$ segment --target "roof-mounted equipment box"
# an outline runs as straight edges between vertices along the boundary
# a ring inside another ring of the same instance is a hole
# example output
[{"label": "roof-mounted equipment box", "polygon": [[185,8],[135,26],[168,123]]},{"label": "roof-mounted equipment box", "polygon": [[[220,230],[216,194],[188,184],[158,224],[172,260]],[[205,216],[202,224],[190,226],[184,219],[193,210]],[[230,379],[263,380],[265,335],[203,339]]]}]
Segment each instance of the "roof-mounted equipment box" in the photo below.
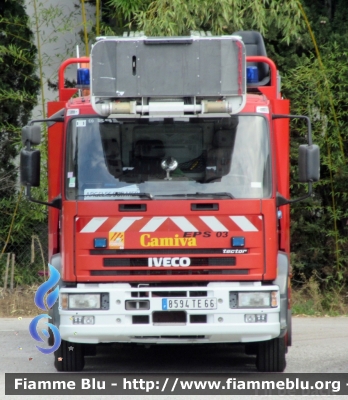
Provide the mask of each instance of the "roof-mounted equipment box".
[{"label": "roof-mounted equipment box", "polygon": [[[185,37],[149,37],[143,36],[121,37],[101,37],[91,50],[91,91],[93,107],[98,114],[106,116],[113,114],[134,114],[140,116],[147,116],[156,114],[154,103],[163,103],[159,108],[162,115],[171,113],[171,108],[178,115],[226,112],[230,114],[239,112],[244,106],[246,91],[246,76],[245,48],[241,39],[235,36],[203,36],[198,33]],[[211,104],[223,101],[223,105]]]}]

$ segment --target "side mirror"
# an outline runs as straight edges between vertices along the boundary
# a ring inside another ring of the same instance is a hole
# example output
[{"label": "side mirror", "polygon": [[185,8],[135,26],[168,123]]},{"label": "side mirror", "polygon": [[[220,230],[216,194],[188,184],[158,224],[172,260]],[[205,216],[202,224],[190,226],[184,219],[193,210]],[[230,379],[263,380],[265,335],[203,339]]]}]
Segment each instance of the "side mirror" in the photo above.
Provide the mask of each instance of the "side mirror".
[{"label": "side mirror", "polygon": [[284,198],[281,194],[277,193],[277,207],[284,205],[297,202],[306,199],[312,195],[312,183],[318,181],[320,178],[320,155],[319,146],[312,144],[312,135],[311,122],[308,116],[295,115],[277,114],[272,116],[272,119],[286,118],[291,119],[303,119],[307,122],[307,126],[308,144],[299,146],[299,156],[298,160],[299,172],[299,182],[304,182],[308,183],[308,192],[303,196],[292,200]]},{"label": "side mirror", "polygon": [[26,186],[28,185],[36,187],[40,186],[40,150],[31,150],[23,149],[20,154],[20,178],[21,184]]},{"label": "side mirror", "polygon": [[299,171],[299,182],[315,182],[319,181],[320,177],[320,154],[319,147],[313,144],[311,145],[299,145],[299,157],[298,161]]},{"label": "side mirror", "polygon": [[62,204],[61,196],[58,196],[49,203],[44,201],[40,201],[31,197],[31,187],[36,187],[40,186],[40,160],[41,156],[39,150],[34,150],[30,147],[41,144],[41,127],[33,124],[37,122],[45,122],[51,124],[55,122],[64,122],[64,110],[61,110],[48,119],[36,120],[29,121],[29,125],[22,128],[22,141],[26,148],[20,151],[20,181],[23,186],[26,186],[26,195],[31,202],[53,207],[61,210]]},{"label": "side mirror", "polygon": [[39,145],[41,141],[41,127],[38,125],[29,125],[22,128],[22,142],[24,146],[29,140],[30,145]]}]

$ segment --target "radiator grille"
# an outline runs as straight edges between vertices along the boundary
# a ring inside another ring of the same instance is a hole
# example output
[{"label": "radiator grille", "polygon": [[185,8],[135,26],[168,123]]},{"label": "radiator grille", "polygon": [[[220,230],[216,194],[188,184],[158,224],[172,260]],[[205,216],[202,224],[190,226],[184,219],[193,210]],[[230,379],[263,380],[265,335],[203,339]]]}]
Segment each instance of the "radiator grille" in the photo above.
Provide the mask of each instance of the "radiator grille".
[{"label": "radiator grille", "polygon": [[91,276],[146,276],[153,275],[151,276],[168,275],[180,275],[184,276],[195,275],[248,275],[249,270],[245,269],[187,269],[187,268],[179,270],[176,268],[172,268],[170,269],[161,267],[163,268],[148,268],[141,270],[134,269],[130,270],[91,270]]},{"label": "radiator grille", "polygon": [[[191,257],[190,260],[190,267],[213,266],[236,266],[236,257]],[[148,267],[148,258],[103,258],[103,266],[106,267]]]}]

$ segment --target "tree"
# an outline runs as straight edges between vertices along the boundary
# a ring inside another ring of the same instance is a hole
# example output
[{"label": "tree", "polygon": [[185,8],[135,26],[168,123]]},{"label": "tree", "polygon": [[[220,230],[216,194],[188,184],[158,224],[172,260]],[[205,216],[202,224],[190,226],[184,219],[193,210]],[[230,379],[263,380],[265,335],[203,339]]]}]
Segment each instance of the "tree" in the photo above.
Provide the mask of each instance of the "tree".
[{"label": "tree", "polygon": [[[293,204],[292,209],[292,240],[293,262],[295,274],[304,274],[307,278],[313,273],[327,284],[343,286],[348,282],[347,268],[348,230],[348,202],[346,186],[348,167],[346,155],[348,150],[348,131],[347,127],[348,113],[348,102],[346,90],[348,80],[347,57],[346,49],[348,44],[344,23],[348,20],[348,3],[342,0],[305,0],[303,4],[304,17],[307,21],[307,32],[300,43],[288,53],[278,45],[277,52],[281,59],[285,71],[283,82],[283,94],[291,100],[293,114],[310,114],[313,124],[313,135],[321,150],[321,181],[316,185],[314,198],[310,202]],[[292,142],[298,144],[303,140],[303,133],[299,127],[294,127],[292,134]],[[294,193],[297,193],[298,184],[293,183]],[[295,158],[291,167],[295,170]]]},{"label": "tree", "polygon": [[17,175],[14,160],[18,153],[18,147],[20,127],[27,123],[32,109],[36,103],[36,96],[39,88],[38,79],[35,74],[36,68],[35,60],[36,56],[36,49],[32,41],[33,34],[28,27],[28,17],[25,11],[23,0],[7,0],[0,4],[0,125],[0,176],[6,182],[0,186],[0,198],[14,194]]},{"label": "tree", "polygon": [[14,225],[16,215],[21,197],[21,193],[17,189],[18,166],[14,163],[20,149],[21,127],[28,122],[32,110],[35,105],[39,86],[38,79],[35,74],[36,68],[36,48],[32,42],[33,35],[28,26],[28,17],[26,13],[23,0],[6,0],[0,3],[0,128],[0,255],[4,252],[9,241],[11,231]]},{"label": "tree", "polygon": [[256,0],[188,0],[184,1],[178,0],[137,0],[133,1],[123,0],[109,0],[110,10],[116,22],[115,27],[121,28],[125,25],[128,29],[144,31],[148,35],[152,36],[159,35],[183,35],[196,30],[208,30],[216,34],[230,34],[235,31],[256,29],[264,34],[272,26],[276,26],[286,41],[300,32],[303,26],[303,22],[297,0],[280,1],[276,0],[266,0],[262,1]]}]

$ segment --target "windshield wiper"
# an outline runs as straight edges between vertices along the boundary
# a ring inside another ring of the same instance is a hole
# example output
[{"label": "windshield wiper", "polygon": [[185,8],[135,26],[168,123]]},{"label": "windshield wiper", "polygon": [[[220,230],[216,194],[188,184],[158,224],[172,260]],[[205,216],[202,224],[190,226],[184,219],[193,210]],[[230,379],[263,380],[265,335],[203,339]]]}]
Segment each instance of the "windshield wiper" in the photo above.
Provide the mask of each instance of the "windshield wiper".
[{"label": "windshield wiper", "polygon": [[184,193],[180,194],[158,195],[156,196],[165,197],[183,197],[187,198],[192,197],[202,197],[207,196],[220,197],[224,196],[234,199],[234,197],[231,193],[225,192],[207,193],[201,192],[197,192],[195,193]]},{"label": "windshield wiper", "polygon": [[150,193],[134,193],[118,192],[114,192],[112,193],[94,193],[96,194],[90,193],[92,194],[79,195],[76,197],[94,197],[98,198],[103,197],[118,197],[122,196],[131,197],[144,197],[148,198],[152,200],[154,199],[154,196]]},{"label": "windshield wiper", "polygon": [[150,193],[135,193],[119,192],[115,192],[117,193],[112,193],[112,195],[119,196],[131,196],[144,197],[148,198],[152,200],[154,199],[154,196]]},{"label": "windshield wiper", "polygon": [[234,197],[231,193],[227,192],[220,192],[212,193],[196,192],[195,195],[200,196],[209,196],[220,197],[224,196],[228,197],[232,199],[234,199]]}]

